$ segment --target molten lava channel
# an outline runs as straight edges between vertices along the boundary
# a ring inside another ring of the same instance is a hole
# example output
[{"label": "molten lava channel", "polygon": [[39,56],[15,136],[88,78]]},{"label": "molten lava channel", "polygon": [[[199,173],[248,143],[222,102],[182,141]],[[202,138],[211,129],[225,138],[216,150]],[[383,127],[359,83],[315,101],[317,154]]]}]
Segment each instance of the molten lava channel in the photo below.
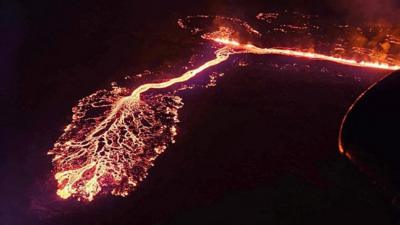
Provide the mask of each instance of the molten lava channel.
[{"label": "molten lava channel", "polygon": [[174,141],[178,119],[178,109],[183,106],[181,100],[178,96],[159,95],[151,97],[143,96],[144,92],[150,89],[162,89],[180,82],[185,82],[205,70],[226,61],[230,55],[247,53],[254,54],[275,54],[313,59],[330,61],[346,65],[390,70],[398,70],[400,66],[374,62],[359,61],[315,53],[285,49],[257,47],[251,44],[243,44],[225,37],[209,37],[209,39],[224,46],[215,52],[216,57],[206,62],[200,66],[177,77],[161,83],[150,83],[142,85],[130,93],[126,89],[116,88],[111,91],[99,91],[81,100],[73,110],[72,123],[66,127],[63,133],[48,154],[53,155],[53,162],[56,173],[55,178],[58,184],[57,195],[64,199],[74,197],[80,200],[92,201],[98,193],[110,193],[114,195],[125,196],[136,187],[139,182],[146,177],[148,171],[153,165],[154,160],[165,150],[168,144]]},{"label": "molten lava channel", "polygon": [[389,70],[399,70],[400,66],[396,65],[390,65],[386,63],[374,62],[363,61],[359,61],[351,59],[346,59],[344,58],[331,56],[317,53],[289,49],[269,48],[262,48],[255,46],[251,44],[242,44],[234,40],[226,38],[220,38],[210,38],[210,40],[214,41],[221,44],[228,45],[245,50],[246,53],[257,54],[263,54],[261,55],[269,54],[282,55],[294,57],[299,57],[313,59],[318,60],[329,61],[341,64],[352,66],[369,68]]},{"label": "molten lava channel", "polygon": [[65,128],[64,132],[48,154],[54,155],[53,162],[56,171],[55,178],[58,183],[57,195],[64,199],[74,196],[79,200],[91,201],[98,194],[102,192],[110,192],[114,195],[126,196],[130,191],[134,189],[138,182],[146,177],[148,169],[153,166],[153,162],[165,149],[168,143],[173,141],[176,134],[177,111],[182,105],[179,97],[175,96],[157,96],[150,98],[142,99],[141,94],[147,90],[165,88],[177,83],[186,81],[203,71],[228,59],[230,52],[230,48],[223,48],[216,51],[216,58],[205,63],[197,68],[188,71],[180,76],[161,83],[149,83],[140,86],[127,96],[126,90],[116,88],[110,94],[106,91],[100,91],[81,100],[77,107],[73,107],[73,114],[72,123]]}]

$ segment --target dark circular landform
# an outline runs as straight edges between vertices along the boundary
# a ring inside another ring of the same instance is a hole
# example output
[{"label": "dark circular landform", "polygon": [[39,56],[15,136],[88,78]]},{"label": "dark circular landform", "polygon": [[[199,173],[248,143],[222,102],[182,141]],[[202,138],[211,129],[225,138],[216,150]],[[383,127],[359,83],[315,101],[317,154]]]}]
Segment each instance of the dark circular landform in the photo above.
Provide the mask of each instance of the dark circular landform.
[{"label": "dark circular landform", "polygon": [[387,188],[399,193],[400,187],[400,71],[396,71],[386,77],[373,85],[361,95],[353,104],[348,111],[342,122],[339,137],[339,147],[340,151],[355,163],[364,172],[383,184]]}]

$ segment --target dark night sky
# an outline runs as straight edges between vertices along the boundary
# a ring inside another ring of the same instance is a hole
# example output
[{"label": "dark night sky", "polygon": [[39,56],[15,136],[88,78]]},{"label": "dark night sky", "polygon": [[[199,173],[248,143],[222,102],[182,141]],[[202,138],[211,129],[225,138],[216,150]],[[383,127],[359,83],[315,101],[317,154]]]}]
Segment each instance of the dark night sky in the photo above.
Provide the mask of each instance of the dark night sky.
[{"label": "dark night sky", "polygon": [[[279,9],[297,10],[345,20],[353,17],[345,6],[328,1],[195,1],[91,1],[59,1],[6,1],[0,4],[0,53],[1,135],[0,224],[181,224],[395,224],[394,211],[384,192],[350,162],[337,153],[337,137],[340,121],[348,107],[363,90],[384,76],[385,72],[350,68],[333,64],[271,56],[247,56],[250,66],[240,69],[232,67],[235,58],[217,68],[226,74],[215,88],[182,93],[185,105],[180,115],[181,119],[177,141],[157,161],[146,180],[126,198],[102,197],[89,204],[58,200],[55,196],[55,184],[51,177],[51,159],[46,154],[71,116],[71,107],[81,98],[99,89],[109,87],[110,82],[120,79],[125,74],[135,74],[147,69],[162,69],[193,54],[196,39],[180,30],[176,24],[176,20],[187,15],[216,14],[244,18],[254,17],[258,12]],[[266,66],[265,62],[310,64],[342,71],[345,75],[341,78],[316,71],[278,71]],[[380,13],[361,7],[355,14],[360,20]]]}]

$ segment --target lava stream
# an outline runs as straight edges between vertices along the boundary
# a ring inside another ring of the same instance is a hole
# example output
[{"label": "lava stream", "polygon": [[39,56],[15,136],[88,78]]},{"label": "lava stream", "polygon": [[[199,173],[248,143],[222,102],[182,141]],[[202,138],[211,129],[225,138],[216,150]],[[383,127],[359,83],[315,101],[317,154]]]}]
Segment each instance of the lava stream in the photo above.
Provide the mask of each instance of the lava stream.
[{"label": "lava stream", "polygon": [[49,154],[54,155],[53,162],[56,171],[55,178],[58,183],[57,195],[65,199],[70,197],[90,201],[97,195],[101,193],[109,193],[116,195],[125,196],[136,187],[139,182],[146,177],[148,169],[153,165],[153,161],[165,150],[167,145],[173,141],[176,134],[177,112],[182,105],[179,96],[159,96],[143,98],[143,93],[150,89],[161,89],[190,79],[206,69],[226,61],[230,55],[247,53],[254,54],[275,54],[329,61],[354,66],[390,70],[398,70],[400,66],[381,63],[358,61],[320,54],[287,49],[269,48],[260,48],[250,44],[243,44],[225,37],[218,36],[206,38],[225,46],[215,52],[216,57],[206,62],[197,68],[188,71],[180,76],[161,83],[150,83],[142,85],[131,92],[116,88],[112,92],[100,91],[81,100],[73,110],[73,115],[71,124],[67,126]]},{"label": "lava stream", "polygon": [[71,124],[66,127],[63,133],[48,154],[53,155],[53,163],[56,171],[55,178],[58,183],[57,195],[64,199],[71,197],[84,200],[91,201],[99,193],[110,193],[114,195],[126,196],[140,181],[146,177],[148,169],[153,166],[153,162],[164,150],[169,143],[174,141],[174,136],[176,135],[177,111],[182,105],[179,97],[171,95],[169,100],[163,95],[143,99],[142,93],[150,89],[165,88],[179,82],[184,82],[201,72],[228,59],[232,49],[227,47],[217,50],[215,58],[192,70],[188,71],[180,76],[161,83],[150,83],[142,85],[127,95],[127,90],[115,89],[111,92],[99,91],[81,100],[77,107],[73,108],[73,115]]},{"label": "lava stream", "polygon": [[233,47],[242,49],[246,51],[246,53],[259,54],[270,54],[283,55],[295,57],[300,57],[319,60],[329,61],[341,64],[352,66],[371,68],[389,70],[399,70],[400,66],[396,65],[390,65],[386,63],[373,62],[363,61],[359,61],[351,59],[348,59],[337,57],[316,53],[296,50],[289,49],[269,48],[261,48],[251,44],[242,44],[236,41],[230,39],[224,38],[220,38],[207,38],[221,44],[233,46]]}]

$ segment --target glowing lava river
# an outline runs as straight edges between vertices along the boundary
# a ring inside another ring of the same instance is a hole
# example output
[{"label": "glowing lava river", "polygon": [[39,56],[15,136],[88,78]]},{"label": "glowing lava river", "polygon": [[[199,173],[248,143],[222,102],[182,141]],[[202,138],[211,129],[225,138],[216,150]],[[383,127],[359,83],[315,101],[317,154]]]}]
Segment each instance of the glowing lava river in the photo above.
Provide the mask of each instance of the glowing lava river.
[{"label": "glowing lava river", "polygon": [[166,88],[178,83],[187,81],[207,69],[226,61],[232,54],[274,54],[328,61],[353,66],[390,70],[400,69],[400,65],[393,65],[376,62],[360,61],[304,51],[276,48],[261,48],[251,44],[242,44],[217,32],[204,37],[222,47],[215,51],[215,58],[208,61],[196,68],[164,82],[143,84],[132,91],[122,88],[115,88],[111,91],[102,90],[80,100],[77,106],[73,108],[72,122],[65,128],[63,133],[48,153],[53,156],[53,163],[55,171],[55,178],[58,183],[57,195],[64,199],[71,197],[81,200],[92,201],[96,195],[110,193],[114,195],[125,196],[135,188],[141,180],[145,178],[149,169],[153,166],[154,160],[166,149],[168,144],[174,141],[178,119],[178,110],[184,105],[179,97],[171,95],[159,95],[151,96],[144,93],[150,89],[159,89]]}]

